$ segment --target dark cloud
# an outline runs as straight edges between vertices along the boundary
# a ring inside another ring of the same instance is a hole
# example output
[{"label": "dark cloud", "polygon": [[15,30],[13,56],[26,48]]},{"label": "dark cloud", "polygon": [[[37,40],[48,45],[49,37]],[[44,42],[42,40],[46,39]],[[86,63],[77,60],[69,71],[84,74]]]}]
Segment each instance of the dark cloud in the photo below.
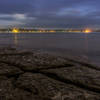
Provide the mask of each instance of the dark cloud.
[{"label": "dark cloud", "polygon": [[[30,0],[0,0],[0,13],[10,14],[15,13],[24,13],[29,11],[34,10],[34,7],[32,7],[30,2],[28,1]],[[34,1],[35,0],[33,0],[33,1]]]},{"label": "dark cloud", "polygon": [[53,27],[84,27],[97,25],[98,27],[100,24],[100,20],[99,22],[100,17],[100,13],[99,9],[100,9],[99,3],[100,5],[100,0],[0,0],[0,21],[2,22],[1,25],[6,25],[6,21],[8,24],[8,22],[15,25],[19,25],[17,24],[24,26],[36,26]]}]

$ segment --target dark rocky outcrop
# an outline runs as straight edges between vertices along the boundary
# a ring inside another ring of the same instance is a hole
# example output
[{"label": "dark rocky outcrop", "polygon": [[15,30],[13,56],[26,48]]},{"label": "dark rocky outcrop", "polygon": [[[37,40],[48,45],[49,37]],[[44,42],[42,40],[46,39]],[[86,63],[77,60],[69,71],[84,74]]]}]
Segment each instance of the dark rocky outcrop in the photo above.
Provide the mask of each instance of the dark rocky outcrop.
[{"label": "dark rocky outcrop", "polygon": [[20,51],[13,48],[2,48],[4,49],[0,49],[0,100],[100,100],[100,72],[99,67],[89,64],[85,62],[80,61],[61,57],[57,57],[52,55],[36,52],[34,52]]}]

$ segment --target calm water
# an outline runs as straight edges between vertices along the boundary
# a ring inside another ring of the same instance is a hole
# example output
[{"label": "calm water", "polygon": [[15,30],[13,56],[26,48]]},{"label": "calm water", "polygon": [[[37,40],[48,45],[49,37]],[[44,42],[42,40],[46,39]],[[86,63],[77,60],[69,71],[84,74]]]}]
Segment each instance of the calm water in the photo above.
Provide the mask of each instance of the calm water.
[{"label": "calm water", "polygon": [[33,49],[38,50],[51,52],[59,54],[66,56],[66,55],[81,56],[88,60],[88,59],[95,63],[100,65],[100,33],[93,33],[89,34],[79,33],[43,33],[45,34],[41,33],[33,33],[35,34],[30,33],[22,34],[6,34],[8,33],[1,34],[0,32],[0,46],[13,46],[18,48],[27,49]]}]

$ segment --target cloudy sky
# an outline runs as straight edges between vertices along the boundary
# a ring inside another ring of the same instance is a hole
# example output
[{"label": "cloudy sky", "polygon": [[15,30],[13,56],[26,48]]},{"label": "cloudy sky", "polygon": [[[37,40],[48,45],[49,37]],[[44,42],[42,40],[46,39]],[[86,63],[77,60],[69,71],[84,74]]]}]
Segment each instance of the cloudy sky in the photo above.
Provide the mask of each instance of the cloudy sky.
[{"label": "cloudy sky", "polygon": [[54,27],[63,28],[70,27],[74,28],[79,27],[100,27],[100,0],[0,0],[0,26],[24,26],[28,27],[32,26],[41,27]]}]

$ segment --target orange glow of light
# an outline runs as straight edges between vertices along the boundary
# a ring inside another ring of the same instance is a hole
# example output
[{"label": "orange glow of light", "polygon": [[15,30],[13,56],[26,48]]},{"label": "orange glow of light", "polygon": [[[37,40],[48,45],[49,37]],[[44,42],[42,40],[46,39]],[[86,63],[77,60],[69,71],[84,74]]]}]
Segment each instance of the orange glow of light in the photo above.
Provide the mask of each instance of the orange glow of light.
[{"label": "orange glow of light", "polygon": [[88,33],[92,32],[92,30],[91,29],[87,29],[83,32]]},{"label": "orange glow of light", "polygon": [[19,30],[15,28],[13,28],[12,32],[15,33],[19,33]]},{"label": "orange glow of light", "polygon": [[50,30],[50,32],[56,32],[54,30]]}]

